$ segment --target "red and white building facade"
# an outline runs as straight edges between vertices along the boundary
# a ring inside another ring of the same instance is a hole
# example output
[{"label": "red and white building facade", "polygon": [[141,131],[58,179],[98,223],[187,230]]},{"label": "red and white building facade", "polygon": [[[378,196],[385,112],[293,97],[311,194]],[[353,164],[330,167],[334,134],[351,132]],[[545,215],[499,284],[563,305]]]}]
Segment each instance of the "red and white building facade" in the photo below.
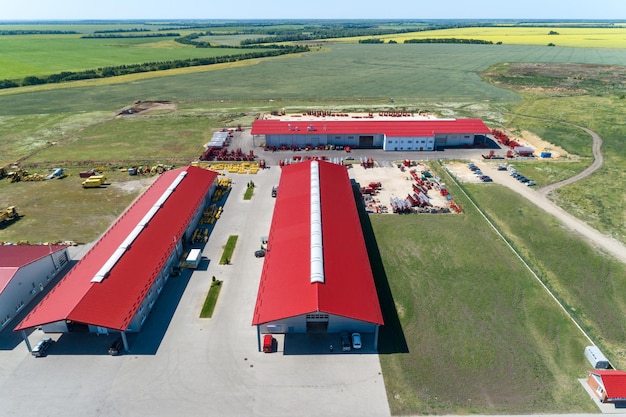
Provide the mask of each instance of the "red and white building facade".
[{"label": "red and white building facade", "polygon": [[37,296],[70,261],[67,246],[57,245],[2,245],[0,249],[0,330],[6,328],[16,316]]},{"label": "red and white building facade", "polygon": [[265,118],[254,120],[251,133],[256,137],[264,136],[266,147],[314,147],[330,145],[349,146],[355,148],[381,148],[386,151],[431,151],[444,147],[470,146],[474,144],[478,136],[484,137],[490,133],[490,129],[479,119],[432,119],[420,117],[400,117],[396,118],[372,116],[332,117],[314,117],[306,114],[298,117]]}]

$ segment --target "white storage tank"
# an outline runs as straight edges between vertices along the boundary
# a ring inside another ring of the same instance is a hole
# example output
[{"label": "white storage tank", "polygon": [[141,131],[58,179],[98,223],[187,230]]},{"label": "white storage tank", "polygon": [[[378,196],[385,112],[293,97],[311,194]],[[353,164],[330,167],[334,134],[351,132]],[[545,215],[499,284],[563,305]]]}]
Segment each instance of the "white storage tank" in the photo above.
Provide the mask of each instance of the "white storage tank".
[{"label": "white storage tank", "polygon": [[610,366],[608,359],[606,358],[597,346],[587,346],[584,351],[585,356],[592,366],[596,369],[608,369]]}]

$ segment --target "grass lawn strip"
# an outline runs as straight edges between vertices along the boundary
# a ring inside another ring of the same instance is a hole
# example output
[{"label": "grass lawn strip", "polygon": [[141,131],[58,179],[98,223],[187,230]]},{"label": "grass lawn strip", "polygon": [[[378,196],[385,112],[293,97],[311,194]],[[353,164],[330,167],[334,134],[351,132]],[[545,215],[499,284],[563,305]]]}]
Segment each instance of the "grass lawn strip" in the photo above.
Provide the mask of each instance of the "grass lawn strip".
[{"label": "grass lawn strip", "polygon": [[228,239],[221,257],[219,264],[222,265],[226,265],[230,264],[234,252],[238,237],[237,235],[231,235]]},{"label": "grass lawn strip", "polygon": [[213,314],[222,285],[223,282],[220,280],[211,281],[211,285],[200,314],[200,318],[211,318]]}]

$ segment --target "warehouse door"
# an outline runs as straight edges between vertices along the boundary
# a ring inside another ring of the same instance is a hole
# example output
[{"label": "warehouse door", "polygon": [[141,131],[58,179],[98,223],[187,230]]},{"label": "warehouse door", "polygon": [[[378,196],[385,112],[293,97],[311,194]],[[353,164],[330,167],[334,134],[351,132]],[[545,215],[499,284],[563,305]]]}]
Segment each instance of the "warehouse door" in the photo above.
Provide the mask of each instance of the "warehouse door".
[{"label": "warehouse door", "polygon": [[372,136],[359,136],[359,147],[364,148],[373,148],[373,141],[374,137]]},{"label": "warehouse door", "polygon": [[306,318],[307,332],[318,333],[323,332],[327,332],[328,324],[328,314],[320,313],[316,313],[312,314],[307,314]]}]

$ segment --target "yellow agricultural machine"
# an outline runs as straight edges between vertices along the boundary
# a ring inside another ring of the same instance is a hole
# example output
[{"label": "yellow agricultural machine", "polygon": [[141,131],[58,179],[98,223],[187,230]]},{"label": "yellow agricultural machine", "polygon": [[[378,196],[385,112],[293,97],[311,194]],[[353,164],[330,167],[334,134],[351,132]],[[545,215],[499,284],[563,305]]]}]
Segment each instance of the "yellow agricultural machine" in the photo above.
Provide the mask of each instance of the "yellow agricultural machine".
[{"label": "yellow agricultural machine", "polygon": [[6,223],[8,223],[20,217],[19,216],[19,215],[15,207],[16,206],[10,206],[6,208],[1,210],[0,211],[0,225],[2,225]]}]

